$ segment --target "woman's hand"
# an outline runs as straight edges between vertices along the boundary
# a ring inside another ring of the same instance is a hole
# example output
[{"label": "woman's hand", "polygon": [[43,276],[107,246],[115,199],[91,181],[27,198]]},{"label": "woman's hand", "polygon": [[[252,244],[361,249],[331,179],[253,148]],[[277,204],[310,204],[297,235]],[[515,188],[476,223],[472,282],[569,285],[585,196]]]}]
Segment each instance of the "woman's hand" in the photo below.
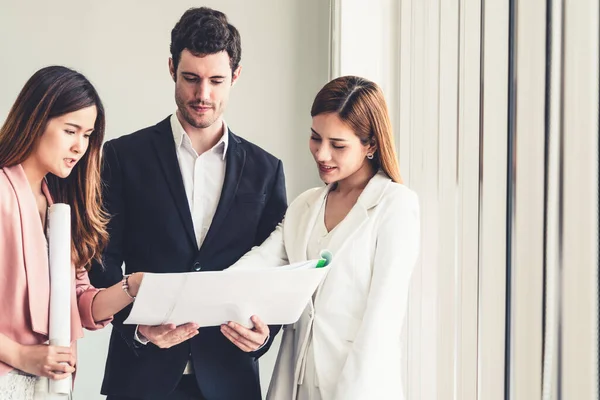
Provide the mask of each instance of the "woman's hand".
[{"label": "woman's hand", "polygon": [[44,344],[39,345],[22,345],[18,352],[18,356],[15,368],[33,375],[47,377],[54,380],[64,379],[71,375],[75,370],[74,366],[76,362],[75,357],[73,356],[71,348],[67,347],[52,346]]},{"label": "woman's hand", "polygon": [[136,272],[129,276],[128,280],[127,280],[129,287],[129,292],[133,297],[137,296],[143,277],[144,273],[142,272]]}]

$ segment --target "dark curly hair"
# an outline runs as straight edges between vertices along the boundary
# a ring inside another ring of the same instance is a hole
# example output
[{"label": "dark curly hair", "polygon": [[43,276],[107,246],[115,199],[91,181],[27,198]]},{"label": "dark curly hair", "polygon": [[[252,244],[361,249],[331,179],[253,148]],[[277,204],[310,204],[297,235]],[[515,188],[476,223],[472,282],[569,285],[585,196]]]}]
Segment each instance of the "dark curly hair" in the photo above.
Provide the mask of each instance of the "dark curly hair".
[{"label": "dark curly hair", "polygon": [[207,7],[201,7],[188,9],[182,16],[171,32],[171,39],[170,50],[175,71],[177,71],[178,64],[181,56],[181,52],[186,49],[196,56],[214,54],[225,50],[229,56],[232,73],[238,68],[241,58],[241,39],[238,31],[233,25],[229,24],[227,17],[224,13]]}]

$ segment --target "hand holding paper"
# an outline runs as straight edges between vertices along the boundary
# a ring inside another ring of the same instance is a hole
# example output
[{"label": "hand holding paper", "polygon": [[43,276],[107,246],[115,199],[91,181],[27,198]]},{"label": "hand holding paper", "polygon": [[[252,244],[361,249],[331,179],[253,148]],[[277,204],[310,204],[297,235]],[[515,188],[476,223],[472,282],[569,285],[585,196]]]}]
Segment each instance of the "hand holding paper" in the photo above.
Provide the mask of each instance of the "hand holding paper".
[{"label": "hand holding paper", "polygon": [[157,326],[140,325],[137,330],[147,339],[158,347],[161,348],[169,348],[190,339],[198,334],[198,325],[194,323],[189,323],[178,326],[171,323]]},{"label": "hand holding paper", "polygon": [[262,322],[260,318],[252,315],[251,320],[254,324],[254,328],[250,329],[231,321],[226,324],[221,325],[221,332],[233,343],[242,350],[246,352],[250,352],[258,350],[266,341],[270,333],[268,326]]}]

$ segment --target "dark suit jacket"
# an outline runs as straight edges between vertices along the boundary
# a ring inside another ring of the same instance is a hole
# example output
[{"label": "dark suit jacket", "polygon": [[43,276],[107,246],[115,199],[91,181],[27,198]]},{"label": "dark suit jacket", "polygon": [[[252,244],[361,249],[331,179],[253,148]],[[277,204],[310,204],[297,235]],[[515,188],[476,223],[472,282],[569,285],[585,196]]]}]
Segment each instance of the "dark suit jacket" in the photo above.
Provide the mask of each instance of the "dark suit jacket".
[{"label": "dark suit jacket", "polygon": [[[128,274],[138,271],[157,273],[166,272],[214,271],[226,269],[254,246],[263,242],[282,219],[287,206],[282,162],[264,150],[230,132],[224,183],[217,210],[204,242],[198,251],[191,215],[186,196],[169,118],[155,125],[105,143],[102,174],[104,184],[104,204],[112,218],[108,227],[110,242],[103,255],[104,267],[95,264],[90,271],[91,282],[97,287],[107,287],[122,280],[122,262]],[[145,346],[134,340],[135,326],[123,324],[131,309],[131,305],[115,316],[102,390],[106,394],[144,398],[162,398],[176,387],[188,359],[192,358],[198,384],[207,400],[246,400],[261,399],[257,359],[267,351],[280,326],[271,327],[270,341],[256,353],[245,353],[226,339],[218,327],[200,328],[198,336],[169,349],[161,349],[150,343]]]}]

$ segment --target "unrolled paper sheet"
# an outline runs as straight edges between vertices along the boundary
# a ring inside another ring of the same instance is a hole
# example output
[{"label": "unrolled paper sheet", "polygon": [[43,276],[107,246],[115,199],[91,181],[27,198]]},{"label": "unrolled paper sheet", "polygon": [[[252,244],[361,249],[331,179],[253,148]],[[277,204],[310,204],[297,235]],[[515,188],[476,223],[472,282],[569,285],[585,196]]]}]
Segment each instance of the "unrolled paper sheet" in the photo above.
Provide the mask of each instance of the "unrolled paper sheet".
[{"label": "unrolled paper sheet", "polygon": [[326,251],[321,254],[323,260],[311,260],[280,267],[265,267],[232,269],[223,271],[177,273],[145,274],[132,310],[124,323],[131,324],[158,325],[168,323],[181,324],[189,322],[197,323],[200,327],[215,326],[232,321],[247,327],[252,327],[251,315],[258,315],[265,324],[287,324],[296,322],[328,270],[322,267],[328,265],[332,259],[332,254]]}]

